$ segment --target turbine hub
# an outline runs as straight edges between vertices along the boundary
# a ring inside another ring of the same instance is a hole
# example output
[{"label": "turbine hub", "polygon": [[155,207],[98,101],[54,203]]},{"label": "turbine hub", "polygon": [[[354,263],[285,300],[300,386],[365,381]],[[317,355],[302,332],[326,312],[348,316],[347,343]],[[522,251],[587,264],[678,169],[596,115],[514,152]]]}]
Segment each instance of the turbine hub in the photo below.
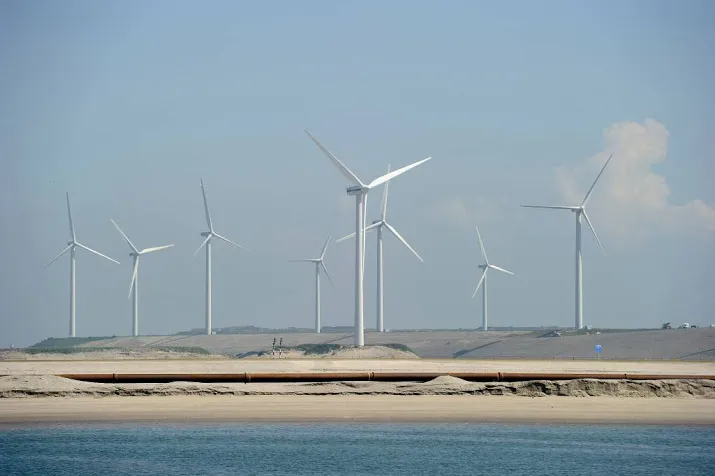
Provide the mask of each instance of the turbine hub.
[{"label": "turbine hub", "polygon": [[347,188],[347,194],[350,196],[358,195],[359,194],[368,191],[368,189],[363,189],[363,187],[359,185],[354,185]]}]

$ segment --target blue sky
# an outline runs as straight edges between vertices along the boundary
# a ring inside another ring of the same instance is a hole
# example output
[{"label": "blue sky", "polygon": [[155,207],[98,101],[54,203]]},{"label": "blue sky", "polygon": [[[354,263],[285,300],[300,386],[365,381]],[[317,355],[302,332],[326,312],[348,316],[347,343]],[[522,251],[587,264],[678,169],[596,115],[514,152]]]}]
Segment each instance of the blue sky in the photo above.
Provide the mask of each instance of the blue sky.
[{"label": "blue sky", "polygon": [[[43,269],[68,239],[64,192],[70,191],[78,240],[121,261],[121,266],[77,252],[77,335],[125,335],[131,332],[128,249],[108,219],[115,219],[139,248],[175,242],[175,248],[149,256],[141,263],[140,326],[145,333],[165,333],[203,326],[204,259],[193,255],[204,227],[199,178],[204,178],[215,224],[221,233],[255,251],[249,254],[218,243],[214,248],[214,325],[311,326],[313,317],[312,267],[285,261],[318,253],[327,234],[353,231],[353,202],[345,196],[345,181],[302,131],[306,127],[365,180],[429,155],[435,158],[391,184],[390,221],[425,259],[424,265],[388,236],[385,247],[385,316],[387,328],[477,327],[481,321],[480,300],[471,300],[481,261],[473,225],[478,222],[492,261],[516,272],[489,280],[491,325],[572,325],[574,218],[566,213],[522,209],[520,203],[569,204],[583,195],[609,152],[617,153],[590,201],[590,215],[609,256],[604,258],[592,236],[584,234],[584,319],[587,324],[606,327],[659,326],[662,321],[712,323],[715,221],[714,94],[715,7],[708,1],[557,2],[327,2],[175,2],[5,1],[0,7],[0,156],[6,176],[0,191],[0,298],[4,305],[0,346],[21,345],[67,333],[69,257]],[[352,245],[332,243],[325,258],[336,284],[322,293],[325,325],[352,324]],[[374,324],[374,238],[367,241],[366,325]],[[371,195],[369,219],[376,217],[379,192]]]}]

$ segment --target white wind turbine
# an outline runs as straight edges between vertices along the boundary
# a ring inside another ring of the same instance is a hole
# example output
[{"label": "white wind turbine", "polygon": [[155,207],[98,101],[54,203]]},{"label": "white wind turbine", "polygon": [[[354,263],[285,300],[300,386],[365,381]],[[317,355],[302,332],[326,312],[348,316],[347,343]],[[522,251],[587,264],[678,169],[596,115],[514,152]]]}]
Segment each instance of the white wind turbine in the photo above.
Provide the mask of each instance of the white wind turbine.
[{"label": "white wind turbine", "polygon": [[333,283],[328,271],[324,263],[324,257],[332,234],[329,234],[321,253],[320,257],[309,259],[291,259],[290,262],[307,262],[315,264],[315,307],[316,305],[315,314],[315,333],[321,333],[321,309],[320,286],[320,269],[321,267],[332,286]]},{"label": "white wind turbine", "polygon": [[[407,242],[392,225],[389,224],[386,219],[387,211],[387,204],[389,188],[389,182],[384,185],[381,207],[381,216],[380,220],[375,221],[369,226],[365,228],[365,232],[377,229],[377,315],[376,328],[378,332],[384,332],[384,328],[383,281],[383,227],[388,230],[421,261],[424,261],[419,255]],[[346,240],[355,236],[354,232],[336,241],[339,242]],[[388,174],[391,168],[388,165]]]},{"label": "white wind turbine", "polygon": [[139,336],[138,323],[138,275],[139,257],[142,255],[169,248],[175,246],[172,244],[142,249],[141,251],[137,249],[113,219],[110,220],[129,246],[132,251],[128,254],[133,257],[133,267],[132,276],[130,284],[128,298],[133,295],[133,315],[132,336]]},{"label": "white wind turbine", "polygon": [[490,263],[477,225],[476,227],[479,243],[485,263],[477,267],[484,270],[472,296],[473,299],[476,295],[481,285],[483,284],[483,300],[482,305],[483,317],[482,330],[487,331],[488,329],[487,288],[487,277],[489,269],[492,269],[512,275],[515,273]]},{"label": "white wind turbine", "polygon": [[522,205],[522,207],[549,209],[557,209],[570,210],[576,214],[576,268],[575,291],[575,329],[579,329],[583,328],[583,311],[582,288],[582,249],[581,217],[584,217],[595,238],[605,255],[605,250],[597,235],[593,226],[586,212],[585,207],[596,184],[613,157],[613,152],[607,160],[588,191],[581,205],[575,206],[548,206]]},{"label": "white wind turbine", "polygon": [[216,232],[213,227],[207,202],[204,184],[201,178],[200,185],[204,203],[206,220],[209,230],[201,233],[205,239],[193,255],[195,256],[205,245],[206,249],[206,305],[205,326],[207,335],[211,335],[212,331],[212,302],[211,259],[211,241],[213,237],[226,242],[236,247],[249,251],[247,248],[224,237]]},{"label": "white wind turbine", "polygon": [[69,337],[75,337],[75,325],[76,321],[75,316],[76,307],[75,294],[75,273],[76,269],[75,258],[75,249],[78,247],[118,264],[119,262],[92,249],[76,241],[76,236],[72,218],[69,197],[67,192],[66,197],[69,221],[70,234],[71,240],[66,248],[46,265],[45,268],[49,266],[67,252],[70,251],[71,261],[70,284],[70,310],[69,333]]},{"label": "white wind turbine", "polygon": [[306,130],[308,135],[333,163],[338,169],[353,185],[347,188],[347,194],[356,196],[356,225],[355,274],[355,345],[364,346],[363,298],[364,253],[365,213],[368,192],[372,189],[431,159],[429,157],[379,177],[365,184],[334,155]]}]

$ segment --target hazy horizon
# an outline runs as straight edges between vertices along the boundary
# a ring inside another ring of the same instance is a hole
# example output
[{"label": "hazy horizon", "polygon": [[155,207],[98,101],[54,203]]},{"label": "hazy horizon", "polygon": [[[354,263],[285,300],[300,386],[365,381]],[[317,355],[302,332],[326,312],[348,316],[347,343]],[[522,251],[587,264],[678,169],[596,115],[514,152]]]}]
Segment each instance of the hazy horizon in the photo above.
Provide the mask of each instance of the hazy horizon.
[{"label": "hazy horizon", "polygon": [[[517,274],[489,273],[490,326],[572,326],[574,317],[574,216],[571,212],[520,208],[521,204],[578,205],[610,152],[616,155],[590,197],[588,213],[609,256],[605,257],[584,222],[584,324],[604,328],[657,328],[664,322],[714,324],[715,165],[714,100],[715,4],[696,0],[680,4],[639,0],[623,4],[552,2],[541,4],[452,1],[443,5],[420,1],[342,3],[326,2],[128,2],[42,1],[0,3],[0,104],[0,158],[7,173],[0,195],[1,318],[0,347],[28,345],[50,336],[67,337],[69,313],[69,255],[43,269],[70,239],[64,192],[69,192],[78,241],[121,262],[117,265],[77,249],[77,337],[131,334],[130,250],[109,221],[114,219],[139,249],[173,243],[175,247],[142,257],[139,280],[139,325],[141,334],[167,334],[204,326],[205,254],[194,255],[206,226],[199,182],[203,178],[216,231],[250,249],[251,254],[215,240],[213,250],[213,326],[312,327],[314,315],[314,267],[286,259],[316,257],[330,231],[334,236],[324,259],[336,286],[322,280],[322,319],[325,326],[353,325],[353,242],[333,242],[354,230],[354,199],[346,196],[347,181],[303,132],[306,128],[364,181],[431,155],[433,159],[391,182],[388,219],[424,259],[423,264],[391,236],[385,235],[385,328],[477,328],[481,322],[481,294],[471,299],[483,262],[474,226],[478,223],[490,261]],[[375,235],[366,240],[365,327],[375,327]],[[381,187],[369,195],[368,224],[378,218]]]}]

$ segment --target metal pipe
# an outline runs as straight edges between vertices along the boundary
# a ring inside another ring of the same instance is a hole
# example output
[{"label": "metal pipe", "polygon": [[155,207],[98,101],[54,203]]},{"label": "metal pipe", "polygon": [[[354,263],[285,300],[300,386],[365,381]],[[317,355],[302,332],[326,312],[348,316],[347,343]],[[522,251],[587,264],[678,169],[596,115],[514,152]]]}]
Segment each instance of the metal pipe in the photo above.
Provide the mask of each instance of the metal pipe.
[{"label": "metal pipe", "polygon": [[254,372],[235,373],[137,374],[124,373],[98,374],[61,374],[57,376],[71,379],[101,383],[163,383],[179,381],[212,383],[217,382],[235,382],[239,383],[260,382],[320,382],[343,381],[425,382],[441,376],[447,375],[474,382],[508,382],[542,380],[564,380],[587,379],[612,380],[690,380],[694,379],[715,380],[715,375],[673,374],[636,374],[605,372],[542,373],[502,372],[385,372],[360,371],[356,372]]}]

